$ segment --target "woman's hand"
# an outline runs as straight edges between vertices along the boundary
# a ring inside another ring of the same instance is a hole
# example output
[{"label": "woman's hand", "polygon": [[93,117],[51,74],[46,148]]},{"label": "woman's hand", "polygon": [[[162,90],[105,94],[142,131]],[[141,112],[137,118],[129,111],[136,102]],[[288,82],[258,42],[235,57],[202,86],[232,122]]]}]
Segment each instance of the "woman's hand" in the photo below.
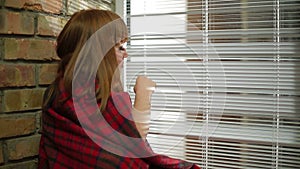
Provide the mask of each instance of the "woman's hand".
[{"label": "woman's hand", "polygon": [[153,92],[156,85],[156,83],[150,79],[145,76],[138,76],[136,80],[136,83],[134,87],[134,91],[136,94],[140,92],[148,92],[152,93]]},{"label": "woman's hand", "polygon": [[151,96],[154,91],[156,84],[155,82],[145,76],[138,76],[136,80],[136,83],[134,87],[134,91],[136,95],[135,98],[133,110],[132,112],[133,118],[136,124],[138,130],[141,136],[141,137],[145,139],[147,135],[149,130],[150,116],[151,100]]},{"label": "woman's hand", "polygon": [[145,111],[150,109],[151,105],[150,103],[151,101],[151,96],[154,91],[156,84],[155,82],[145,76],[138,76],[136,80],[136,83],[134,87],[134,91],[136,95],[135,98],[134,106],[137,110],[141,111]]}]

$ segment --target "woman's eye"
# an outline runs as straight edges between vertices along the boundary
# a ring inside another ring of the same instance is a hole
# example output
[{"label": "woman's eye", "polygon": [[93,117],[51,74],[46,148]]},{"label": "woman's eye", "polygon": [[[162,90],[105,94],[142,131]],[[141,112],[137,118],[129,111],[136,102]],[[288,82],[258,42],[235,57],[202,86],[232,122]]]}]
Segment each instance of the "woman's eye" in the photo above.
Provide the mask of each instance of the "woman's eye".
[{"label": "woman's eye", "polygon": [[124,51],[125,49],[122,45],[121,47],[120,45],[119,50]]}]

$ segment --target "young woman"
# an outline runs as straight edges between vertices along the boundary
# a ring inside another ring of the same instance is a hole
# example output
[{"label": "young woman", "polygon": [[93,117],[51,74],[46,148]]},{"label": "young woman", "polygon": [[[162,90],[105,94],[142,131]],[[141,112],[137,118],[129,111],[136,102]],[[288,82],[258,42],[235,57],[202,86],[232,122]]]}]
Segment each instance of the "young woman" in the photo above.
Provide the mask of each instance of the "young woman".
[{"label": "young woman", "polygon": [[64,169],[76,168],[80,169],[99,168],[107,169],[163,168],[182,168],[187,169],[200,167],[187,162],[154,153],[147,142],[146,137],[149,128],[150,100],[155,83],[143,75],[138,77],[134,89],[136,95],[133,107],[128,93],[124,92],[121,83],[119,70],[128,54],[122,45],[127,39],[127,27],[119,16],[110,11],[91,9],[77,12],[70,19],[61,32],[57,39],[57,54],[61,59],[55,80],[48,88],[45,93],[42,116],[42,125],[38,169],[51,169],[55,168]]}]

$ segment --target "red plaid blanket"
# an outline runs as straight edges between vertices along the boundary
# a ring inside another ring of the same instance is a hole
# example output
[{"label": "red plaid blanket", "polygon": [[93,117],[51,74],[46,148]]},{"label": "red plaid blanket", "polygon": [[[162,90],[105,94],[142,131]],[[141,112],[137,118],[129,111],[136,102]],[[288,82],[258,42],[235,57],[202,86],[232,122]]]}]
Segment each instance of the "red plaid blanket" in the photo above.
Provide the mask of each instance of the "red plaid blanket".
[{"label": "red plaid blanket", "polygon": [[[94,168],[113,169],[119,168],[124,169],[128,168],[132,169],[143,168],[141,169],[153,168],[157,169],[161,168],[180,169],[199,169],[199,167],[193,164],[181,160],[175,159],[162,155],[154,153],[146,141],[142,139],[138,132],[134,122],[130,120],[131,118],[131,102],[128,93],[123,92],[117,93],[112,93],[107,104],[106,110],[100,113],[98,107],[100,103],[95,103],[95,97],[89,94],[79,97],[71,97],[65,91],[62,84],[59,88],[59,94],[51,99],[52,100],[43,111],[42,116],[42,133],[39,152],[39,158],[38,169],[90,169]],[[56,102],[61,99],[64,102]]]}]

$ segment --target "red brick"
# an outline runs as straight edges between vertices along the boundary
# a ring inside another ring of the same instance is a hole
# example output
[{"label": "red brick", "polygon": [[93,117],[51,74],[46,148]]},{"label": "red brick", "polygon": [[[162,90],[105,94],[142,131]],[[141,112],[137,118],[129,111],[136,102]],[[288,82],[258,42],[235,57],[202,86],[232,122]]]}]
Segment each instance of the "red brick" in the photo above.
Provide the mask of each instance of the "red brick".
[{"label": "red brick", "polygon": [[40,65],[39,70],[39,84],[42,85],[46,85],[51,83],[55,78],[57,74],[57,72],[58,64],[42,64],[44,65]]},{"label": "red brick", "polygon": [[2,93],[4,94],[3,98],[4,112],[18,111],[31,110],[40,109],[42,104],[42,100],[44,91],[44,89],[19,89],[17,90],[7,90]]},{"label": "red brick", "polygon": [[31,1],[35,1],[37,0],[6,0],[5,2],[5,6],[8,7],[18,8],[21,9],[24,5],[26,1],[29,1],[27,2]]},{"label": "red brick", "polygon": [[0,163],[1,165],[4,161],[3,152],[2,145],[0,145]]},{"label": "red brick", "polygon": [[36,4],[38,0],[5,0],[4,6],[5,5],[7,7],[17,8],[19,9],[23,8],[26,3],[29,4]]},{"label": "red brick", "polygon": [[27,134],[34,133],[36,129],[36,119],[35,115],[28,115],[24,116],[14,115],[4,115],[0,117],[0,138],[25,135]]},{"label": "red brick", "polygon": [[63,8],[63,0],[40,0],[44,11],[47,12],[56,14],[60,14],[62,12]]},{"label": "red brick", "polygon": [[72,15],[73,13],[83,9],[95,8],[100,9],[110,10],[112,5],[106,2],[100,1],[96,1],[80,0],[73,0],[71,1],[67,1],[67,13],[68,15]]},{"label": "red brick", "polygon": [[38,23],[37,32],[38,30],[37,34],[43,36],[58,36],[58,35],[63,28],[67,21],[67,19],[62,17],[57,17],[42,15],[41,14],[38,18]]},{"label": "red brick", "polygon": [[2,169],[37,169],[37,160],[31,160],[29,161],[21,162],[9,164],[0,167]]},{"label": "red brick", "polygon": [[10,65],[5,64],[1,63],[3,64],[0,64],[0,87],[13,87],[30,86],[34,86],[35,84],[35,69],[34,65],[26,65],[8,64]]},{"label": "red brick", "polygon": [[14,34],[33,35],[34,33],[34,15],[31,14],[27,12],[21,12],[23,13],[17,12],[13,12],[5,10],[1,10],[0,13],[0,34]]},{"label": "red brick", "polygon": [[4,5],[7,7],[9,7],[21,9],[26,9],[30,10],[47,12],[57,14],[61,13],[63,9],[63,0],[6,0]]},{"label": "red brick", "polygon": [[18,59],[31,60],[58,60],[60,59],[56,56],[55,47],[55,42],[54,40],[34,39],[17,39],[9,38],[11,39],[6,38],[5,40],[4,38],[4,59],[7,60],[14,60]]},{"label": "red brick", "polygon": [[11,160],[17,160],[38,155],[39,143],[40,139],[40,135],[36,135],[32,136],[14,139],[6,141],[8,152],[8,159]]}]

